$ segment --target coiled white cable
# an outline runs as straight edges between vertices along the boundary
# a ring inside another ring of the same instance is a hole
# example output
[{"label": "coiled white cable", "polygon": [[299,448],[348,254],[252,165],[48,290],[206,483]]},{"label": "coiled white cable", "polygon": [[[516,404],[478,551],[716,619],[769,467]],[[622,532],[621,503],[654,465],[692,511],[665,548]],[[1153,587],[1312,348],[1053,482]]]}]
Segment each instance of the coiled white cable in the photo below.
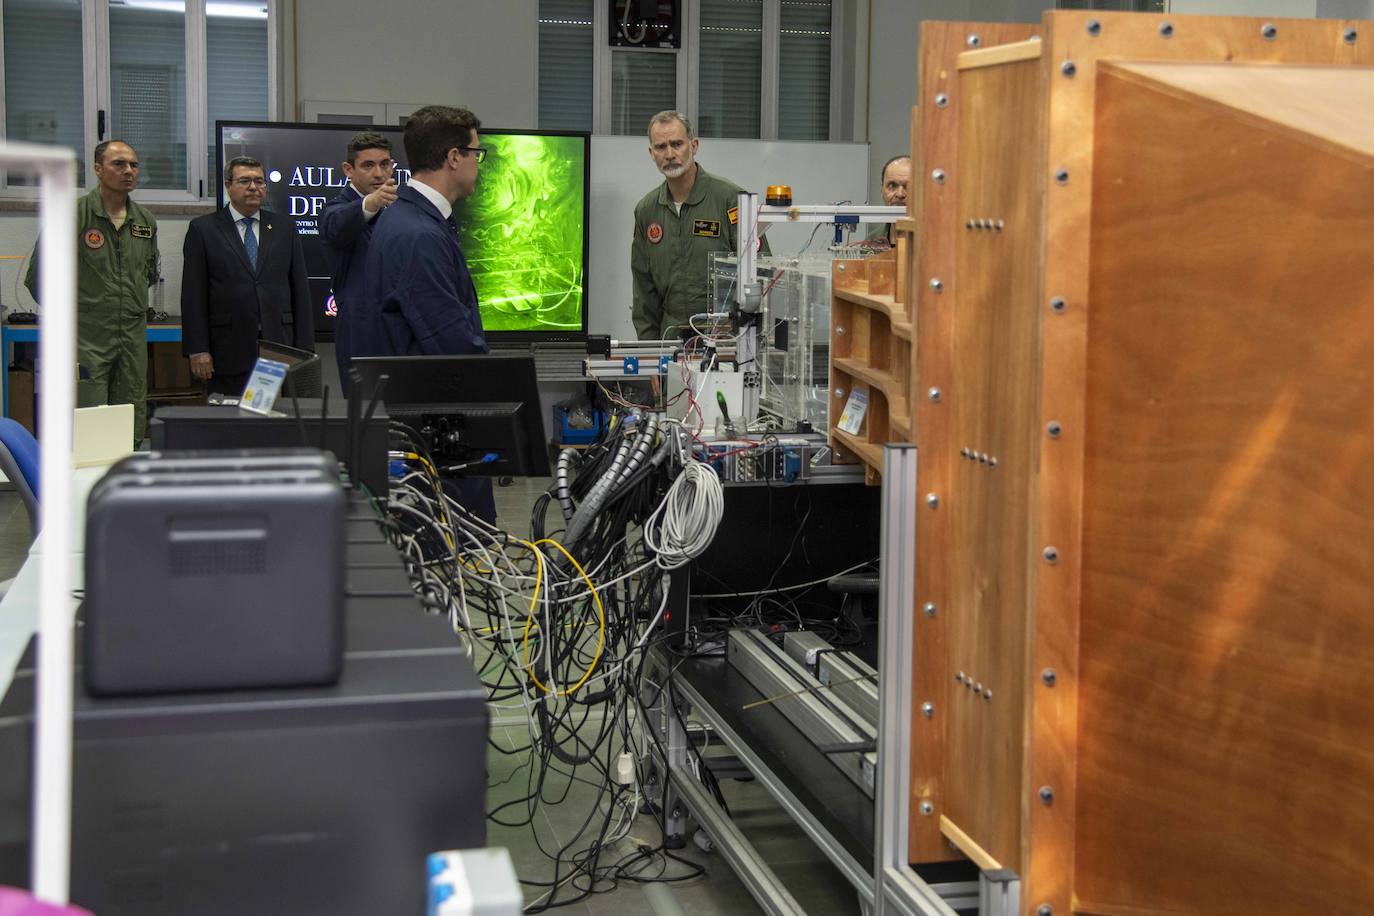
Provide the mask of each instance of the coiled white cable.
[{"label": "coiled white cable", "polygon": [[674,569],[682,566],[705,551],[711,542],[723,516],[723,493],[721,483],[713,466],[692,460],[685,463],[681,472],[670,487],[663,501],[646,521],[643,530],[644,542],[655,555],[657,564],[663,569]]}]

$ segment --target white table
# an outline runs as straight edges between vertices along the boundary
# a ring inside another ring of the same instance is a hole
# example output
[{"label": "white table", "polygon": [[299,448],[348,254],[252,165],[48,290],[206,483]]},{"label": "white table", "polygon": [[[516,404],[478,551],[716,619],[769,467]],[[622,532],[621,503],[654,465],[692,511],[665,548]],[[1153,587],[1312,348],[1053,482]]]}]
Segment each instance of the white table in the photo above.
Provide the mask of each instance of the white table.
[{"label": "white table", "polygon": [[[0,604],[0,695],[8,688],[19,660],[38,626],[39,565],[37,558],[42,552],[43,539],[41,531],[30,549],[29,554]],[[84,587],[84,527],[87,497],[93,487],[108,470],[108,466],[76,469],[73,476],[72,526],[72,551],[69,579],[73,591]],[[80,601],[72,596],[71,605],[73,612]]]}]

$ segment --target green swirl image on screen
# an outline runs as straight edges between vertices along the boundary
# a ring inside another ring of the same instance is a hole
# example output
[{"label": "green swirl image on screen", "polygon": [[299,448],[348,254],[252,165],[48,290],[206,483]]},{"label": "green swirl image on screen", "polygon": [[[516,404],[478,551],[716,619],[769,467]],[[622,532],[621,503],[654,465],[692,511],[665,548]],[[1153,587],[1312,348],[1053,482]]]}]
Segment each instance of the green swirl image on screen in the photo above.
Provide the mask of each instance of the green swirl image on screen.
[{"label": "green swirl image on screen", "polygon": [[480,143],[488,150],[474,195],[460,204],[458,217],[461,241],[477,291],[484,328],[488,331],[579,332],[584,325],[585,137],[480,134]]}]

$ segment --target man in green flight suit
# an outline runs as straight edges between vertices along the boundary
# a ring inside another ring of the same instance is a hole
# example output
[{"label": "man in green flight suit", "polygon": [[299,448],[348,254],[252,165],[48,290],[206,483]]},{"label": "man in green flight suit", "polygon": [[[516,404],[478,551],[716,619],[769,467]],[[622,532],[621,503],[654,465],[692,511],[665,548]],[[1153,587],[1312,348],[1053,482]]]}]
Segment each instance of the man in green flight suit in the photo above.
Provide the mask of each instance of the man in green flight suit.
[{"label": "man in green flight suit", "polygon": [[[129,403],[135,408],[134,429],[135,448],[142,440],[146,421],[147,363],[146,329],[149,287],[158,279],[159,262],[156,221],[152,214],[129,197],[138,180],[140,163],[130,144],[114,139],[96,145],[94,153],[94,170],[99,184],[77,201],[77,328],[78,362],[85,376],[77,384],[77,406]],[[38,247],[36,243],[24,282],[37,301],[41,301],[38,285]]]},{"label": "man in green flight suit", "polygon": [[734,183],[706,172],[695,160],[699,142],[689,121],[678,111],[663,111],[653,116],[648,127],[651,157],[666,180],[636,204],[631,257],[633,284],[633,320],[639,340],[674,339],[692,334],[689,321],[692,315],[709,311],[708,280],[708,255],[714,251],[735,252],[738,220],[738,195],[741,189]]}]

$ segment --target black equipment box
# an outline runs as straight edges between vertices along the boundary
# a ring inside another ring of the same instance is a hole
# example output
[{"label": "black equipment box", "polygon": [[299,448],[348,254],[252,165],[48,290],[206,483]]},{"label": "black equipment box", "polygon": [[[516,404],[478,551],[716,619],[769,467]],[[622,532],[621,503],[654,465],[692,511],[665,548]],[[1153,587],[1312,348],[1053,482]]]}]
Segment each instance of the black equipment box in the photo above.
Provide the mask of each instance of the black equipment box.
[{"label": "black equipment box", "polygon": [[[358,419],[355,440],[350,440],[350,404],[342,398],[329,399],[323,433],[321,427],[322,400],[302,398],[297,403],[288,398],[278,401],[278,409],[285,412],[285,416],[263,416],[229,406],[180,406],[160,408],[149,423],[151,449],[156,450],[178,450],[319,447],[329,451],[352,469],[358,479],[380,498],[388,491],[388,434],[389,418],[385,403],[379,402],[367,423]],[[364,414],[366,405],[354,406],[353,414],[360,419]],[[295,416],[296,403],[300,411],[300,419]]]},{"label": "black equipment box", "polygon": [[[301,916],[309,913],[348,916],[423,912],[426,898],[425,857],[431,851],[485,846],[486,695],[445,617],[424,614],[397,555],[356,497],[345,522],[349,581],[376,581],[368,596],[347,598],[343,676],[332,686],[96,699],[77,689],[74,714],[71,900],[104,916]],[[27,886],[34,683],[31,645],[0,708],[0,885]]]},{"label": "black equipment box", "polygon": [[84,652],[86,688],[95,694],[134,693],[323,684],[337,681],[342,660],[345,498],[332,458],[322,452],[303,449],[276,453],[237,452],[135,455],[118,462],[90,493],[87,510],[85,562]]}]

